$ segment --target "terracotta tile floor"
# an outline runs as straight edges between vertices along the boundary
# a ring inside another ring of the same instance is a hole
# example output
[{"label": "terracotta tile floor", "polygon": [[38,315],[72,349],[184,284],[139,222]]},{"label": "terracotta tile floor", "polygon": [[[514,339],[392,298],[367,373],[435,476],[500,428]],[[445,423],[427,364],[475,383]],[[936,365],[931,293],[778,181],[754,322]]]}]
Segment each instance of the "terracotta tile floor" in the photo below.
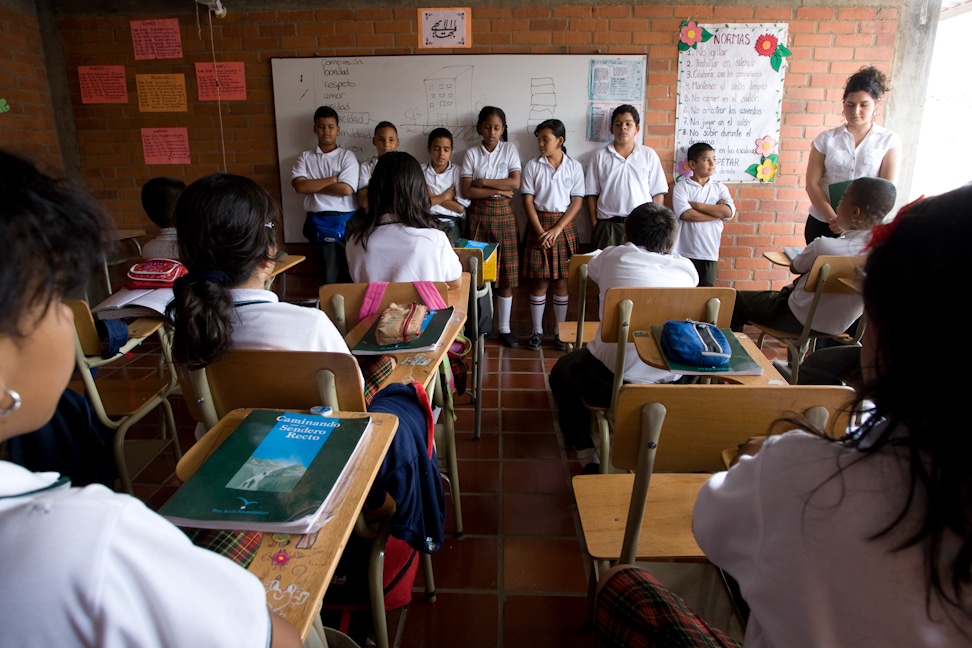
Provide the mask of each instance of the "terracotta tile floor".
[{"label": "terracotta tile floor", "polygon": [[[433,648],[441,646],[530,648],[586,646],[594,645],[590,631],[584,625],[588,565],[569,481],[579,467],[570,460],[557,430],[556,415],[548,385],[548,372],[563,353],[555,351],[546,339],[542,350],[504,349],[491,339],[487,343],[484,384],[482,438],[473,441],[473,406],[465,396],[458,400],[457,439],[465,535],[455,539],[451,502],[447,502],[447,539],[433,561],[438,598],[434,604],[424,601],[420,574],[412,603],[406,611],[391,614],[389,622],[390,636],[397,637],[396,646]],[[157,509],[175,490],[171,459],[161,459],[136,480],[136,494]],[[173,401],[184,449],[192,445],[194,425],[182,400],[176,397]],[[522,335],[530,330],[525,297],[514,301],[514,331]],[[125,375],[154,371],[155,363],[136,356],[124,370]],[[780,350],[767,344],[767,353],[779,358]]]}]

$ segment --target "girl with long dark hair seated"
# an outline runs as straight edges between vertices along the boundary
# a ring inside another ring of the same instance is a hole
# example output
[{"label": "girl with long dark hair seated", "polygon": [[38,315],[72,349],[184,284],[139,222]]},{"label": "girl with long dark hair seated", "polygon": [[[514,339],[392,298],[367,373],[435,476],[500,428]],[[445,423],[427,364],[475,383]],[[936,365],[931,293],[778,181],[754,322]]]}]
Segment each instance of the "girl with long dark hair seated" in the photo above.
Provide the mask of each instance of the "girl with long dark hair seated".
[{"label": "girl with long dark hair seated", "polygon": [[[730,471],[716,474],[701,491],[695,507],[693,530],[708,559],[734,577],[751,611],[744,646],[957,646],[972,643],[972,437],[963,403],[966,397],[965,323],[957,314],[968,291],[967,259],[972,237],[972,185],[918,202],[874,232],[863,288],[868,327],[861,354],[863,381],[857,404],[871,403],[864,425],[840,441],[798,430],[748,444],[746,453]],[[725,646],[735,643],[693,615],[646,572],[628,566],[609,573],[598,599],[597,634],[600,645]],[[675,617],[661,618],[681,605]]]},{"label": "girl with long dark hair seated", "polygon": [[378,160],[369,187],[369,201],[366,221],[350,235],[346,251],[352,280],[361,283],[376,281],[400,282],[417,281],[444,281],[455,287],[459,286],[462,269],[459,259],[446,235],[431,212],[431,203],[421,166],[415,158],[406,152],[393,151],[382,155]]}]

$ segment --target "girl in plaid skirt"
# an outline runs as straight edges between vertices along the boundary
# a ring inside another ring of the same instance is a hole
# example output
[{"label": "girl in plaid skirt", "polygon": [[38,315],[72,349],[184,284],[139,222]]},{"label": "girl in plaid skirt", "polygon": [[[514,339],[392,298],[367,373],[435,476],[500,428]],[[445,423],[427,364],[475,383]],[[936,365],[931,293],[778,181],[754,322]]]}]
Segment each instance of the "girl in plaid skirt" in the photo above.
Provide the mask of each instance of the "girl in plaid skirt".
[{"label": "girl in plaid skirt", "polygon": [[[579,163],[565,154],[565,126],[560,120],[550,119],[539,124],[535,131],[541,156],[528,162],[524,168],[521,192],[528,221],[528,226],[523,243],[524,276],[532,280],[530,305],[533,327],[529,342],[530,349],[539,349],[543,332],[542,322],[548,286],[553,281],[553,301],[556,322],[565,321],[568,299],[567,274],[569,258],[577,249],[577,237],[574,219],[582,206],[585,190],[583,171]],[[559,350],[565,347],[555,335],[555,345]]]},{"label": "girl in plaid skirt", "polygon": [[467,212],[467,239],[498,243],[499,261],[497,288],[497,309],[500,341],[507,347],[518,347],[519,343],[510,328],[510,316],[512,308],[512,291],[518,284],[519,267],[518,242],[518,227],[512,204],[513,192],[520,187],[521,165],[516,146],[507,141],[507,126],[505,113],[497,107],[486,106],[479,113],[477,130],[483,138],[482,144],[466,151],[461,172],[461,190],[463,195],[472,201]]}]

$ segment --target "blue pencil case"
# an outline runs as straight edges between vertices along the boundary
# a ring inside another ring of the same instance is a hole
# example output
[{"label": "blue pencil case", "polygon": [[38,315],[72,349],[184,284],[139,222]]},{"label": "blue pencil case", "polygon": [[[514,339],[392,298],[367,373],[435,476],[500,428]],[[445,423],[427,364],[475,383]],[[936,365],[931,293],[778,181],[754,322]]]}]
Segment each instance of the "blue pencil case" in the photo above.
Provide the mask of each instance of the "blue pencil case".
[{"label": "blue pencil case", "polygon": [[660,343],[663,351],[669,360],[681,364],[702,367],[717,367],[727,365],[731,357],[731,353],[728,341],[722,331],[713,325],[693,320],[678,321],[670,320],[663,325]]}]

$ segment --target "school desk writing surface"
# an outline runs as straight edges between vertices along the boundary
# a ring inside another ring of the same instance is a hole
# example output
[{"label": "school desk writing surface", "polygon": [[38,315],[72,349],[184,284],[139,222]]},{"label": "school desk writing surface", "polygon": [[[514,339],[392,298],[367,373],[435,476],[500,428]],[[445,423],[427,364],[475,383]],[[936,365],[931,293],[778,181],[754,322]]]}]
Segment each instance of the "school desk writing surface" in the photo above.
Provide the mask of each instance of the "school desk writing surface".
[{"label": "school desk writing surface", "polygon": [[[368,444],[360,459],[353,467],[353,477],[343,485],[347,489],[333,518],[316,533],[305,535],[277,535],[266,533],[248,570],[260,579],[266,588],[268,606],[291,622],[306,639],[352,529],[398,426],[398,419],[393,414],[334,412],[334,416],[350,418],[371,417],[373,426],[364,439]],[[176,470],[181,479],[187,479],[252,410],[239,409],[229,413],[184,455]]]},{"label": "school desk writing surface", "polygon": [[[448,128],[454,135],[453,163],[461,164],[463,152],[481,141],[475,127],[479,110],[488,104],[505,110],[511,142],[516,145],[523,163],[539,155],[534,130],[541,121],[554,117],[564,122],[567,130],[566,145],[569,155],[585,163],[591,153],[606,143],[587,139],[590,114],[608,114],[618,104],[645,105],[646,57],[642,55],[438,55],[311,58],[271,58],[285,241],[303,242],[304,202],[291,185],[292,166],[301,152],[318,146],[313,129],[313,113],[320,105],[330,105],[338,112],[341,131],[337,144],[352,151],[359,161],[367,161],[377,154],[372,142],[375,125],[384,119],[397,125],[401,149],[426,163],[429,131],[440,126]],[[522,213],[519,198],[513,204]]]}]

